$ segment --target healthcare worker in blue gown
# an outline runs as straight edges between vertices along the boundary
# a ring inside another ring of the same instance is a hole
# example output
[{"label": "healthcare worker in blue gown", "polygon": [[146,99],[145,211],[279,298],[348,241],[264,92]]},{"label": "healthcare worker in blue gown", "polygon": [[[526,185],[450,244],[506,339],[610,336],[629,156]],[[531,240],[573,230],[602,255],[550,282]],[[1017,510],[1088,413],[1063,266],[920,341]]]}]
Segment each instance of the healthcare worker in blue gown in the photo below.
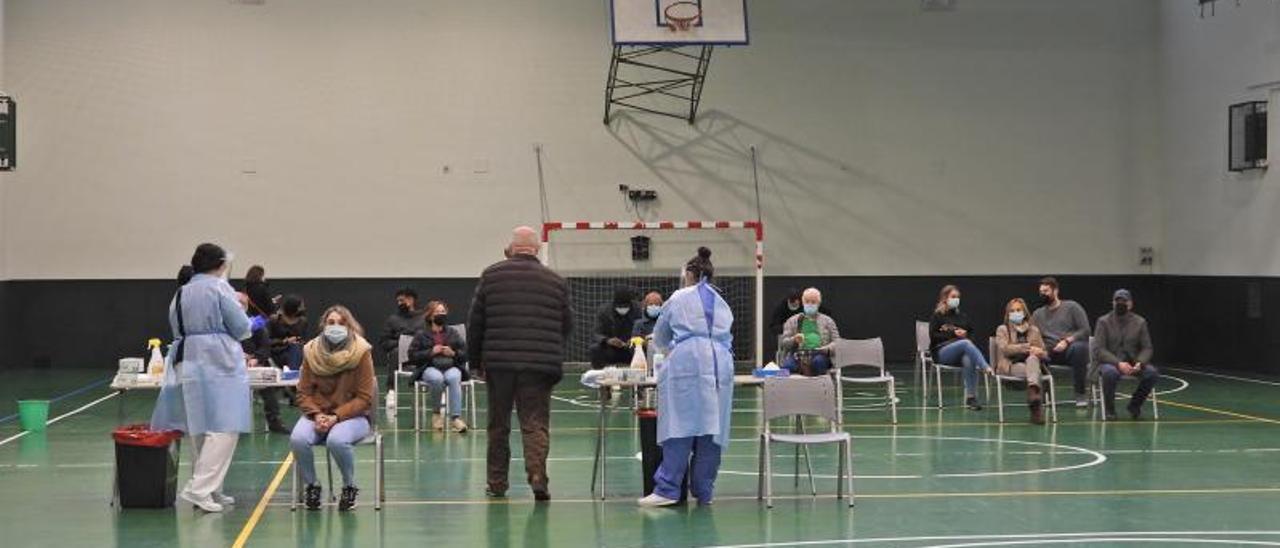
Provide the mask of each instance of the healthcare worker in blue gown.
[{"label": "healthcare worker in blue gown", "polygon": [[240,434],[251,431],[251,397],[245,359],[240,342],[251,335],[251,321],[225,277],[230,261],[227,253],[218,245],[206,243],[197,247],[188,266],[179,275],[180,290],[170,306],[169,318],[174,337],[166,362],[164,377],[151,422],[152,429],[181,430],[190,437],[195,456],[192,478],[179,495],[182,499],[207,512],[219,512],[235,501],[222,493],[222,486]]},{"label": "healthcare worker in blue gown", "polygon": [[653,493],[639,500],[640,506],[666,506],[677,503],[681,496],[683,478],[688,474],[690,491],[701,505],[711,504],[722,452],[728,444],[733,390],[732,313],[728,305],[711,284],[714,273],[710,250],[702,246],[683,270],[683,288],[675,292],[664,305],[654,328],[654,344],[667,356],[657,372],[658,408],[657,439],[662,448],[662,462],[654,477],[655,485]]}]

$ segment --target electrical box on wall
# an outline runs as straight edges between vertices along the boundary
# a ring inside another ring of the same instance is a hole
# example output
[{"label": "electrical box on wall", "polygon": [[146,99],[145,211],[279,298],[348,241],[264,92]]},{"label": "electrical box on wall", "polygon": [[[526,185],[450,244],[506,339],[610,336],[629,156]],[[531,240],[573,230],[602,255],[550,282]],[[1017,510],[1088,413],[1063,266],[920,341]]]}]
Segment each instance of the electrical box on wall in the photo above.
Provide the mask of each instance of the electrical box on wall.
[{"label": "electrical box on wall", "polygon": [[1229,131],[1228,170],[1235,172],[1266,168],[1268,164],[1267,155],[1267,101],[1252,101],[1229,106]]},{"label": "electrical box on wall", "polygon": [[11,97],[0,94],[0,171],[9,171],[16,168],[16,102]]}]

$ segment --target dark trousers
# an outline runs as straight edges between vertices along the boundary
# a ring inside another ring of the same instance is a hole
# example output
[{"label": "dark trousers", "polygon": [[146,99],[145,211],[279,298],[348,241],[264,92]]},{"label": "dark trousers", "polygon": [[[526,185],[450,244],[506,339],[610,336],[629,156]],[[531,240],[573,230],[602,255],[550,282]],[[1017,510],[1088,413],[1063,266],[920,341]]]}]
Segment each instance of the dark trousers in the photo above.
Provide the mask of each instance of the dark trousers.
[{"label": "dark trousers", "polygon": [[1050,350],[1048,363],[1053,364],[1067,365],[1071,367],[1073,380],[1074,391],[1075,395],[1083,395],[1086,391],[1089,357],[1089,346],[1087,341],[1076,341],[1069,344],[1066,350],[1062,352],[1056,352],[1052,350],[1056,342],[1052,345],[1048,345]]},{"label": "dark trousers", "polygon": [[546,471],[546,461],[549,450],[549,415],[552,390],[558,379],[542,373],[524,372],[489,371],[486,377],[486,387],[488,394],[488,420],[487,479],[490,490],[496,492],[505,492],[509,485],[508,476],[511,452],[509,442],[511,426],[511,413],[514,405],[520,424],[527,481],[534,490],[546,490],[549,482]]},{"label": "dark trousers", "polygon": [[267,388],[258,391],[259,397],[262,399],[264,416],[268,424],[275,423],[280,421],[280,398],[281,388]]},{"label": "dark trousers", "polygon": [[593,369],[599,369],[608,365],[630,365],[633,356],[634,350],[627,348],[616,348],[605,343],[601,343],[592,348],[591,357],[591,365]]},{"label": "dark trousers", "polygon": [[[1159,378],[1158,368],[1149,364],[1143,364],[1141,370],[1135,375],[1139,381],[1138,387],[1133,393],[1129,404],[1130,408],[1138,408],[1145,402]],[[1108,415],[1114,415],[1114,401],[1116,389],[1119,380],[1122,376],[1116,364],[1101,364],[1099,370],[1102,383],[1104,409]]]}]

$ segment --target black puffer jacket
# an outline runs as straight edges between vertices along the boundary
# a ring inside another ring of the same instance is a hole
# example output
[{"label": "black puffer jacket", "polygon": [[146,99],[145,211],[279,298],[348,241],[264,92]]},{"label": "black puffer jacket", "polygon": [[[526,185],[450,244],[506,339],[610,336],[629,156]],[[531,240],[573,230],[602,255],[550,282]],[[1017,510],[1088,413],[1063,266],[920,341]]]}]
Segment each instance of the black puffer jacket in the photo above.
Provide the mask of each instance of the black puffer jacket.
[{"label": "black puffer jacket", "polygon": [[539,372],[559,379],[562,375],[566,340],[572,325],[568,285],[562,277],[540,263],[534,255],[517,255],[512,258],[490,266],[481,275],[471,305],[467,329],[469,361],[473,369],[486,371]]}]

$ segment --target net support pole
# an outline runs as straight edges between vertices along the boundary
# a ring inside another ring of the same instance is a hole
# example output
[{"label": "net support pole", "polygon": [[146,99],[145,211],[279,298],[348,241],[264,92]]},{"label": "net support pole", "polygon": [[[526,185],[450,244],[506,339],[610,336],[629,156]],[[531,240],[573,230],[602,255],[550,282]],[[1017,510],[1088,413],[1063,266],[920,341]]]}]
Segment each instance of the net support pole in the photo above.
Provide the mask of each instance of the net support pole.
[{"label": "net support pole", "polygon": [[757,228],[756,251],[755,264],[756,262],[755,279],[756,292],[754,305],[756,318],[755,327],[755,361],[752,368],[763,367],[764,329],[764,308],[763,304],[764,288],[763,265],[763,241],[759,234],[763,228]]}]

